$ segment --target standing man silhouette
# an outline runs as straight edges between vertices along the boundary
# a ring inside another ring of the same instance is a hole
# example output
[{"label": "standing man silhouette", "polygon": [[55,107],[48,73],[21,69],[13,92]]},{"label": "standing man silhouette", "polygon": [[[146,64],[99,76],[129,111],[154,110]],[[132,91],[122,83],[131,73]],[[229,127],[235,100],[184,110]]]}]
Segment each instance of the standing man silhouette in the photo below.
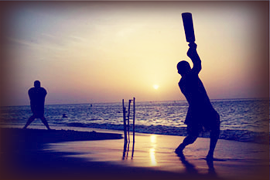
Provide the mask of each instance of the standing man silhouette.
[{"label": "standing man silhouette", "polygon": [[30,88],[28,92],[28,93],[30,100],[31,110],[33,114],[28,120],[26,124],[23,129],[26,129],[36,118],[40,118],[43,123],[47,128],[49,131],[50,129],[50,128],[47,121],[44,116],[44,110],[45,98],[47,94],[46,90],[40,85],[40,80],[39,82],[38,80],[34,82],[34,87]]},{"label": "standing man silhouette", "polygon": [[179,82],[179,86],[181,91],[187,99],[189,106],[188,111],[186,117],[185,124],[187,124],[187,131],[188,135],[178,147],[175,151],[176,154],[183,157],[183,151],[186,146],[193,143],[198,137],[200,132],[204,129],[210,131],[210,146],[208,154],[206,157],[209,160],[213,159],[214,150],[219,137],[220,131],[220,120],[219,115],[212,106],[206,91],[202,82],[199,77],[199,73],[202,69],[201,65],[201,61],[196,49],[197,49],[197,45],[192,41],[189,45],[189,49],[187,53],[188,57],[192,60],[193,64],[193,68],[192,69],[187,61],[180,61],[177,65],[178,72],[182,77]]}]

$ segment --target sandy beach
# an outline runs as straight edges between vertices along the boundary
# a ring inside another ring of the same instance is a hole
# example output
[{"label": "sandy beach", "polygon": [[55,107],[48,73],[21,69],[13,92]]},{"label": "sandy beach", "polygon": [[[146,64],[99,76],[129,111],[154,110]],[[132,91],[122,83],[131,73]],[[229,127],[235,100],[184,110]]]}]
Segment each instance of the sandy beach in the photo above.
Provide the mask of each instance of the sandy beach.
[{"label": "sandy beach", "polygon": [[186,148],[184,152],[186,159],[181,159],[173,151],[185,137],[176,136],[148,134],[136,133],[135,143],[130,142],[125,148],[121,132],[104,131],[100,132],[96,131],[86,132],[59,130],[52,130],[54,131],[28,129],[26,130],[1,128],[1,175],[6,179],[263,179],[269,179],[269,144],[262,144],[248,143],[224,140],[219,140],[215,153],[216,161],[208,162],[204,159],[207,153],[209,144],[209,139],[205,138],[200,138],[192,145]]}]

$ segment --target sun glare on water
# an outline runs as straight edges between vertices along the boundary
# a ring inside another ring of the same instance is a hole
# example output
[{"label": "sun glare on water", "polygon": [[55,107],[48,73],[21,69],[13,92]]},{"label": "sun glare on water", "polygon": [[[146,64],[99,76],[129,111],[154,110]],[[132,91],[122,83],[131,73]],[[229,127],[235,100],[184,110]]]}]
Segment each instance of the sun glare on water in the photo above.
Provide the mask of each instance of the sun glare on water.
[{"label": "sun glare on water", "polygon": [[153,85],[153,87],[156,91],[159,87],[159,85]]}]

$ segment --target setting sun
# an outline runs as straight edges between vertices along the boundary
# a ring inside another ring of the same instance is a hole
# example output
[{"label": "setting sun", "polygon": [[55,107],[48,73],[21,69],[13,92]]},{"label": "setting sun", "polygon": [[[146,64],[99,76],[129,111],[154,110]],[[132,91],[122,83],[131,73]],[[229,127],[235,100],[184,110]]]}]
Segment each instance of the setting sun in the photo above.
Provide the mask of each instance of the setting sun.
[{"label": "setting sun", "polygon": [[155,85],[157,84],[153,85],[153,88],[157,90],[159,87],[159,85]]}]

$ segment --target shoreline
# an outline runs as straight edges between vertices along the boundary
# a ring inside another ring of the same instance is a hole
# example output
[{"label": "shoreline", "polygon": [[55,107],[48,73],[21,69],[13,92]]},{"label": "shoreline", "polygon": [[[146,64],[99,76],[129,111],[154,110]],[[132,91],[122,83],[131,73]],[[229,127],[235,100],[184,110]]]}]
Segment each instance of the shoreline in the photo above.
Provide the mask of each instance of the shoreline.
[{"label": "shoreline", "polygon": [[[244,147],[249,148],[249,152],[259,150],[247,143],[231,142],[223,140],[219,145],[225,147],[217,147],[217,153],[218,157],[223,157],[226,161],[216,161],[211,168],[203,158],[207,148],[205,145],[208,139],[199,139],[196,144],[186,151],[186,161],[181,161],[173,152],[174,147],[180,142],[183,137],[160,135],[137,134],[136,137],[134,160],[122,160],[121,156],[123,152],[123,140],[121,134],[113,133],[88,132],[88,137],[83,133],[77,131],[63,130],[52,130],[53,133],[47,130],[27,129],[28,130],[16,129],[5,129],[1,128],[1,167],[2,175],[8,179],[120,179],[214,179],[242,179],[238,177],[250,173],[254,176],[247,176],[242,178],[245,179],[253,179],[255,175],[259,179],[265,180],[269,178],[269,156],[267,162],[262,162],[257,154],[259,160],[253,158],[249,158],[250,154],[242,155],[242,158],[237,155],[237,150],[241,155]],[[55,136],[56,133],[61,134],[60,138]],[[233,155],[238,156],[238,160],[233,157]],[[259,168],[262,172],[257,175]],[[28,134],[22,137],[22,133]],[[66,134],[72,134],[69,136],[63,136]],[[38,135],[34,138],[33,139],[33,135]],[[52,136],[47,139],[46,136]],[[228,177],[227,174],[232,175]],[[230,151],[236,151],[232,153]]]},{"label": "shoreline", "polygon": [[[219,139],[229,140],[239,142],[257,143],[260,144],[269,144],[269,137],[270,133],[265,131],[255,132],[247,130],[234,130],[226,129],[221,131]],[[183,136],[187,136],[187,132],[186,127],[175,127],[160,125],[154,126],[136,125],[136,133],[152,134],[165,135]],[[111,124],[109,125],[109,129],[107,124],[103,124],[93,123],[89,124],[77,123],[70,123],[66,125],[68,126],[67,127],[90,128],[98,128],[96,129],[111,130],[122,131],[123,127],[123,125],[119,125]],[[210,133],[208,132],[203,132],[198,136],[201,138],[208,138],[210,137]],[[152,128],[153,130],[148,131]]]}]

